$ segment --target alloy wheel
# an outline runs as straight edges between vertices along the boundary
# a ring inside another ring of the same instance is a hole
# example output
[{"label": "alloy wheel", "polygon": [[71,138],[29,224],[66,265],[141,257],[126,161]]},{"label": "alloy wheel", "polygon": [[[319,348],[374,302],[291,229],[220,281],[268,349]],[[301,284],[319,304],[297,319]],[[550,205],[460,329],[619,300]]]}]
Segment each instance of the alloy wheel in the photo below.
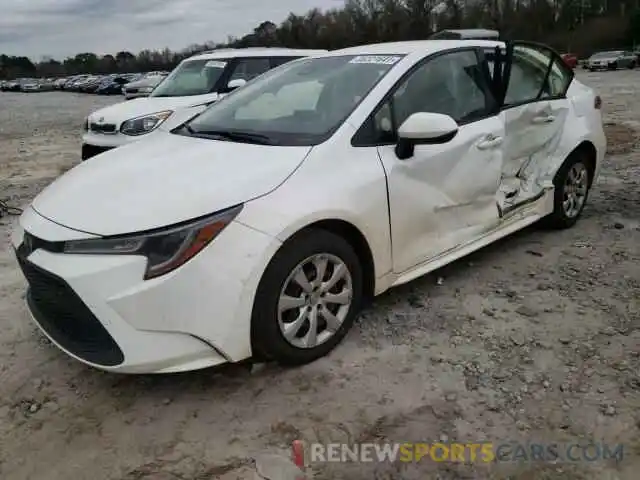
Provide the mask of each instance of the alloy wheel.
[{"label": "alloy wheel", "polygon": [[351,273],[344,261],[335,255],[327,254],[315,254],[300,262],[288,276],[283,285],[278,301],[278,320],[281,333],[290,344],[298,348],[307,349],[313,348],[326,342],[339,330],[348,314],[353,300],[353,282]]},{"label": "alloy wheel", "polygon": [[564,186],[563,195],[563,209],[566,216],[570,218],[576,217],[581,211],[585,202],[588,189],[588,173],[584,163],[578,162],[572,166],[567,175]]}]

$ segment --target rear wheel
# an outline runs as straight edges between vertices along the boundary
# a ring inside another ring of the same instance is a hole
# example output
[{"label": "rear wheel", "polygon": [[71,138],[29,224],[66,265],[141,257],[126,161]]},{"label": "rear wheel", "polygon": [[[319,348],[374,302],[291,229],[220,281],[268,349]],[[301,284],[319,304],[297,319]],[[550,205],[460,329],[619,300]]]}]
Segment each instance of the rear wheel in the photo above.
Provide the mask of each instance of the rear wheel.
[{"label": "rear wheel", "polygon": [[584,153],[574,152],[567,159],[558,171],[554,179],[554,209],[552,213],[543,219],[542,224],[548,228],[561,229],[572,227],[581,215],[587,200],[591,184],[590,174]]},{"label": "rear wheel", "polygon": [[302,233],[285,243],[272,259],[261,280],[254,303],[251,330],[252,345],[255,355],[286,365],[296,365],[308,363],[325,355],[338,345],[352,326],[361,304],[363,287],[362,270],[358,257],[349,243],[340,236],[321,229],[314,229]]}]

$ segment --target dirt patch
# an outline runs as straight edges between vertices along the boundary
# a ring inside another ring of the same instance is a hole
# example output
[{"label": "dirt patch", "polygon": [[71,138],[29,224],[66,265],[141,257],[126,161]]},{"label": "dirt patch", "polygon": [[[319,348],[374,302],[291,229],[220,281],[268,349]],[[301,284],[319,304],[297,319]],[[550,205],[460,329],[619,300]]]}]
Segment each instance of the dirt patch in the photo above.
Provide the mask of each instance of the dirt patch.
[{"label": "dirt patch", "polygon": [[607,140],[607,153],[611,155],[616,155],[630,153],[635,147],[637,140],[637,133],[635,129],[627,125],[616,123],[605,123],[604,127]]}]

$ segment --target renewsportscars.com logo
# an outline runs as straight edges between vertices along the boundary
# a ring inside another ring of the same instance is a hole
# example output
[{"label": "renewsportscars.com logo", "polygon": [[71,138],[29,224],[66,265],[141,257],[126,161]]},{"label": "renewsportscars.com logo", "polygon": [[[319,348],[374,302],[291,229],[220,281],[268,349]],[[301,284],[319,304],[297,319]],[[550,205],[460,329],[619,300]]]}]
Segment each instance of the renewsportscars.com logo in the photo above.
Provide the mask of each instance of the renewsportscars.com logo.
[{"label": "renewsportscars.com logo", "polygon": [[314,443],[305,446],[302,442],[297,440],[292,444],[292,459],[298,467],[303,468],[314,463],[333,462],[415,462],[421,461],[489,463],[494,462],[573,462],[622,461],[624,457],[624,446],[620,444],[613,445],[595,442],[591,443],[524,443],[520,442],[482,443],[397,443],[326,444]]}]

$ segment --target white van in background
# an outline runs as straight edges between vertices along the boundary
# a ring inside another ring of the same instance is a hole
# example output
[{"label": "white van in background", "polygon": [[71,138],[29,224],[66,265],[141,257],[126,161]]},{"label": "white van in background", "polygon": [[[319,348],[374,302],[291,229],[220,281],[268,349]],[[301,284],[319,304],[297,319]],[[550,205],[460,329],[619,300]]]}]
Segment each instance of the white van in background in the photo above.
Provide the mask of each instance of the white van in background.
[{"label": "white van in background", "polygon": [[222,49],[196,55],[181,62],[151,93],[148,97],[130,100],[98,110],[90,115],[84,122],[82,142],[82,159],[85,160],[105,151],[140,139],[157,128],[179,109],[184,116],[186,111],[190,113],[188,117],[195,115],[227,93],[242,86],[248,81],[280,65],[296,59],[326,53],[326,50],[314,50],[271,48],[244,48],[242,49]]}]

